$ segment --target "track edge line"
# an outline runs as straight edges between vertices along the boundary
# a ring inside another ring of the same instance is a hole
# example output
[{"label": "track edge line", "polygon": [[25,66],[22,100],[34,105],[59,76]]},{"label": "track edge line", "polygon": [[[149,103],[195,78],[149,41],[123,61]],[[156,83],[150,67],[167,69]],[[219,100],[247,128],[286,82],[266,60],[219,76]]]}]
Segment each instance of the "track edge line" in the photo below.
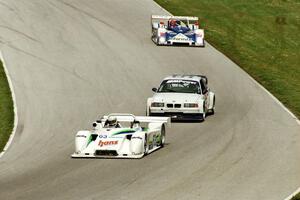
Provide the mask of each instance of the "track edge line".
[{"label": "track edge line", "polygon": [[299,193],[300,193],[300,187],[290,195],[283,200],[290,200],[294,197]]},{"label": "track edge line", "polygon": [[8,141],[5,146],[2,152],[0,152],[0,160],[4,155],[6,151],[7,151],[11,144],[16,133],[17,128],[18,124],[18,114],[17,109],[16,98],[14,90],[12,83],[12,81],[5,63],[4,57],[1,50],[0,51],[0,58],[2,62],[3,66],[7,79],[11,93],[12,98],[13,102],[14,118],[14,126],[11,134]]},{"label": "track edge line", "polygon": [[[288,113],[292,116],[292,119],[293,117],[299,126],[300,124],[300,119],[297,118],[294,113],[293,113],[281,102],[270,92],[262,85],[249,74],[238,65],[236,64],[240,69],[246,73],[248,77],[250,77],[251,80],[261,88],[279,105]],[[153,0],[154,3],[160,8],[171,15],[174,15],[171,13],[160,5],[155,1]],[[221,52],[220,53],[225,56],[230,60],[232,59],[229,58]]]}]

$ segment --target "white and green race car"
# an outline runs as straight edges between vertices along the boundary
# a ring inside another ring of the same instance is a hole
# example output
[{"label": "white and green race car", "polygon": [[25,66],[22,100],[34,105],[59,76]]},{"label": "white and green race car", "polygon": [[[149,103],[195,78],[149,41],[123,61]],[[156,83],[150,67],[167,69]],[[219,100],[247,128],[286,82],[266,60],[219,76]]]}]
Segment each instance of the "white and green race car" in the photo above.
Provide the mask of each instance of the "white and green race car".
[{"label": "white and green race car", "polygon": [[109,114],[111,115],[105,116],[93,123],[93,130],[82,130],[77,133],[75,139],[75,152],[70,157],[77,158],[99,158],[103,157],[130,158],[140,158],[164,146],[167,128],[170,124],[170,119],[167,117],[153,117],[135,116],[131,114]]}]

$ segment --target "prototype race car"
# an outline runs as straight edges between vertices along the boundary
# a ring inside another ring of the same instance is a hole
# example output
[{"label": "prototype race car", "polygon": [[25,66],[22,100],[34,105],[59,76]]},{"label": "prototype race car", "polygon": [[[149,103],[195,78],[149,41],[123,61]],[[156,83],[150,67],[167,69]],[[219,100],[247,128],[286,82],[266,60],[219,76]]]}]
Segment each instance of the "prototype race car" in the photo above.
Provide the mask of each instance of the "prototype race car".
[{"label": "prototype race car", "polygon": [[152,40],[158,45],[184,45],[204,47],[205,46],[204,35],[204,30],[199,28],[198,17],[176,16],[164,16],[152,15],[151,21],[152,27]]},{"label": "prototype race car", "polygon": [[82,158],[86,157],[91,158],[109,157],[124,158],[140,158],[164,146],[167,128],[171,120],[167,117],[153,117],[135,116],[131,114],[109,114],[111,115],[105,116],[93,123],[93,130],[82,130],[77,133],[75,139],[75,153],[70,156],[74,158]]},{"label": "prototype race car", "polygon": [[207,85],[208,81],[206,76],[200,75],[173,75],[165,78],[160,85],[158,89],[154,88],[152,89],[155,93],[152,98],[148,98],[147,102],[146,115],[151,116],[170,116],[172,120],[197,120],[204,121],[207,114],[214,114],[215,110],[215,94],[211,92]]}]

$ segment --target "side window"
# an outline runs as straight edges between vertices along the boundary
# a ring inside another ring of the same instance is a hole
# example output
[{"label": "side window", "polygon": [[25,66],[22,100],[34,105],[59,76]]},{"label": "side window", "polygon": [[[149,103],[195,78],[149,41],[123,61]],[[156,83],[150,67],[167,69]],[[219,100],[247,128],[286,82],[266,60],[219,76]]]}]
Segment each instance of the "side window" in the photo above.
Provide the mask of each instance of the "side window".
[{"label": "side window", "polygon": [[202,79],[201,78],[200,83],[201,89],[203,94],[205,94],[207,91],[207,87],[205,83],[204,83]]}]

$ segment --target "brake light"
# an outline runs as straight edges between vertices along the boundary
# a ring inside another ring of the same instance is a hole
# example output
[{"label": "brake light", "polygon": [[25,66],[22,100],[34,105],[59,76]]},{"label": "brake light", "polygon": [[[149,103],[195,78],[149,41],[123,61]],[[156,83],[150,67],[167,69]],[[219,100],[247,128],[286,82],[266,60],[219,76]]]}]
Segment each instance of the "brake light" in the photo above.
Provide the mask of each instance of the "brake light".
[{"label": "brake light", "polygon": [[160,37],[165,37],[166,33],[164,32],[160,32]]},{"label": "brake light", "polygon": [[164,27],[164,22],[161,21],[160,23],[160,27]]}]

